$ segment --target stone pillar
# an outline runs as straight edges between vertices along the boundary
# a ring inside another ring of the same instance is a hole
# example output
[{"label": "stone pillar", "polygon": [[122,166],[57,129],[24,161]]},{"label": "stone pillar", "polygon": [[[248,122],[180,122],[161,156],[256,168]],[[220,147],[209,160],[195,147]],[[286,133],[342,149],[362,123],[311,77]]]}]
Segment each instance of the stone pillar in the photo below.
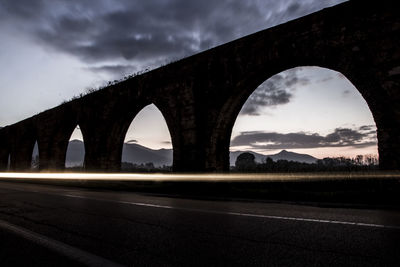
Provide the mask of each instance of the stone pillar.
[{"label": "stone pillar", "polygon": [[171,134],[173,141],[174,148],[173,153],[173,172],[205,172],[205,151],[204,140],[202,140],[200,136],[201,132],[195,129],[182,131],[178,134]]},{"label": "stone pillar", "polygon": [[13,148],[11,153],[10,164],[10,169],[14,171],[29,171],[31,168],[32,158],[32,154],[34,146],[34,142],[30,144],[25,142],[26,143],[21,143],[14,147]]},{"label": "stone pillar", "polygon": [[66,154],[70,137],[77,124],[77,116],[73,111],[70,106],[60,108],[59,112],[50,113],[41,117],[37,120],[39,157],[39,169],[42,171],[61,171],[65,169],[65,164]]},{"label": "stone pillar", "polygon": [[0,129],[0,172],[3,171],[7,171],[8,169],[8,161],[10,152],[9,149],[9,144],[8,146],[9,139],[8,141],[9,136],[7,134],[7,130],[5,127],[4,129]]},{"label": "stone pillar", "polygon": [[[400,99],[400,67],[398,67],[385,72],[387,75],[381,81],[381,88],[378,88],[385,97],[379,104],[379,111],[375,119],[376,120],[380,168],[383,170],[400,170],[400,105],[399,107]],[[384,91],[387,94],[383,94]]]},{"label": "stone pillar", "polygon": [[82,122],[81,125],[82,132],[85,131],[86,135],[84,140],[85,144],[85,157],[84,166],[86,171],[93,172],[119,172],[121,167],[121,162],[123,143],[125,136],[125,134],[123,130],[130,126],[122,125],[121,126],[119,118],[102,120],[98,118],[96,120],[92,120],[89,122]]},{"label": "stone pillar", "polygon": [[85,152],[85,157],[84,166],[86,171],[93,172],[119,172],[121,167],[122,144],[117,147],[110,148],[103,142],[107,142],[105,134],[104,136],[100,136],[99,141],[101,142],[91,142],[88,140],[86,140],[85,147],[86,151]]},{"label": "stone pillar", "polygon": [[191,82],[178,86],[179,92],[171,93],[168,98],[156,96],[158,99],[154,102],[164,116],[170,132],[173,149],[173,164],[172,168],[174,172],[203,172],[207,169],[205,165],[206,159],[206,151],[207,136],[204,122],[205,116],[208,112],[207,108],[199,98],[199,102],[195,103],[193,93]]},{"label": "stone pillar", "polygon": [[8,167],[9,152],[8,149],[4,148],[5,147],[0,147],[0,172],[3,171],[7,171]]},{"label": "stone pillar", "polygon": [[[376,53],[377,57],[370,56],[371,63],[363,65],[368,66],[368,70],[364,70],[364,75],[357,73],[359,77],[357,80],[361,84],[360,91],[369,105],[377,127],[377,132],[379,159],[379,165],[381,170],[400,170],[400,78],[400,49],[390,42],[387,42],[388,45],[379,47],[381,53]],[[358,68],[363,70],[361,63]]]},{"label": "stone pillar", "polygon": [[[225,90],[225,101],[215,105],[214,109],[208,111],[209,116],[208,117],[205,128],[209,130],[207,136],[206,151],[206,162],[205,166],[207,171],[224,172],[228,172],[230,169],[230,146],[231,134],[238,115],[243,105],[252,91],[252,90],[258,86],[252,84],[250,85],[243,83],[244,87],[235,87],[236,91],[230,90]],[[255,78],[251,80],[254,82]]]},{"label": "stone pillar", "polygon": [[31,168],[32,159],[32,155],[34,147],[36,140],[36,129],[35,120],[31,120],[27,121],[23,121],[19,123],[12,126],[9,130],[7,142],[9,142],[11,158],[10,156],[10,170],[15,171],[29,171]]},{"label": "stone pillar", "polygon": [[65,169],[65,165],[66,153],[70,136],[53,136],[56,138],[53,140],[48,140],[44,139],[38,141],[39,151],[39,169],[42,171],[62,171]]},{"label": "stone pillar", "polygon": [[400,129],[396,127],[400,125],[391,125],[387,127],[382,127],[382,126],[378,128],[378,139],[379,161],[379,166],[381,170],[400,170]]}]

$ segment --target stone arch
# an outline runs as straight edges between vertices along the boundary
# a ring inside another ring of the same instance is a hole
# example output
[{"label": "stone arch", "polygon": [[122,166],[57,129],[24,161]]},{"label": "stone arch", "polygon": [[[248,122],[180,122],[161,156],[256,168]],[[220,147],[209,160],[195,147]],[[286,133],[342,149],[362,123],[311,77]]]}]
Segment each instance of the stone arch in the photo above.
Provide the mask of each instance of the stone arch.
[{"label": "stone arch", "polygon": [[37,139],[34,144],[33,151],[32,149],[31,165],[31,169],[34,170],[39,170],[40,166],[40,156],[38,143]]},{"label": "stone arch", "polygon": [[[126,131],[124,141],[124,146],[122,152],[122,162],[137,164],[144,164],[151,161],[151,154],[147,154],[147,150],[143,150],[143,158],[137,158],[134,152],[141,150],[143,146],[151,149],[158,150],[157,146],[168,146],[173,144],[165,145],[161,144],[164,140],[172,143],[171,135],[165,118],[160,110],[156,105],[152,103],[142,108],[131,120],[128,128]],[[172,166],[172,161],[169,163],[169,155],[168,151],[160,151],[160,158],[156,158],[153,163],[155,167],[162,167],[163,165]],[[139,135],[144,129],[146,132],[146,137]],[[156,131],[149,128],[153,126],[159,127]],[[161,131],[163,131],[165,136],[157,136]],[[143,116],[148,116],[144,125]],[[149,156],[148,160],[145,158]],[[136,140],[132,140],[133,137]],[[155,134],[155,136],[150,136]],[[164,127],[165,124],[166,130]]]},{"label": "stone arch", "polygon": [[[302,66],[318,67],[339,72],[349,80],[360,93],[366,102],[371,112],[377,127],[378,147],[379,158],[382,160],[382,143],[385,143],[380,134],[381,118],[383,114],[387,115],[389,112],[382,112],[382,107],[378,103],[384,103],[388,98],[384,93],[370,89],[376,84],[377,80],[372,77],[365,77],[369,75],[363,72],[361,76],[356,70],[356,67],[345,67],[339,64],[335,67],[332,67],[332,64],[303,64],[297,65],[289,64],[287,69],[278,65],[272,73],[271,70],[255,72],[250,75],[245,75],[245,78],[240,81],[237,86],[228,97],[227,100],[223,105],[216,120],[216,125],[212,134],[211,141],[211,152],[208,152],[209,155],[216,155],[210,158],[207,163],[207,168],[212,170],[223,171],[229,170],[229,153],[230,139],[235,121],[241,109],[251,94],[265,81],[271,77],[286,70]],[[383,162],[387,161],[384,157]]]},{"label": "stone arch", "polygon": [[[282,133],[280,127],[296,132],[300,131],[318,133],[322,131],[334,130],[340,128],[349,128],[364,135],[363,142],[368,135],[368,141],[374,142],[374,134],[370,134],[365,125],[375,125],[371,129],[376,127],[372,117],[372,113],[364,99],[352,83],[342,74],[330,69],[312,66],[302,66],[286,70],[268,79],[255,89],[245,102],[235,121],[233,130],[237,135],[240,126],[241,131],[265,131]],[[299,152],[303,153],[310,153],[316,157],[315,153],[332,153],[332,155],[355,157],[355,152],[348,149],[351,145],[333,147],[314,147],[312,152]],[[275,107],[280,106],[279,110],[267,109],[275,115],[272,117],[264,117],[258,112],[268,107]],[[364,152],[364,147],[356,153],[363,154],[377,154],[372,143],[368,145],[370,152]],[[299,147],[290,145],[279,149],[306,149],[310,147]],[[231,150],[233,144],[234,136],[231,136]],[[356,129],[349,125],[357,125]],[[242,117],[237,118],[241,115],[251,115]],[[265,118],[261,124],[260,118]],[[274,89],[271,91],[265,88]],[[356,106],[360,110],[355,110]],[[231,158],[229,163],[233,163]]]},{"label": "stone arch", "polygon": [[[146,106],[153,103],[158,108],[165,119],[170,132],[173,146],[174,146],[174,136],[171,130],[175,128],[173,124],[176,120],[171,113],[176,112],[170,109],[170,97],[161,98],[154,93],[152,88],[147,88],[150,90],[144,90],[141,84],[131,83],[128,88],[135,88],[133,92],[128,91],[121,95],[121,91],[102,91],[99,99],[87,97],[89,100],[93,100],[93,103],[83,106],[79,117],[80,124],[85,140],[85,169],[88,171],[98,171],[113,172],[120,171],[123,145],[126,133],[134,117]],[[163,87],[161,85],[157,88]]]},{"label": "stone arch", "polygon": [[[80,169],[84,169],[85,163],[84,159],[85,157],[85,139],[79,124],[78,123],[71,133],[68,142],[67,148],[65,154],[65,160],[64,164],[65,168],[72,167],[76,167]],[[83,155],[79,155],[82,153],[83,151]],[[79,139],[82,138],[82,141]]]}]

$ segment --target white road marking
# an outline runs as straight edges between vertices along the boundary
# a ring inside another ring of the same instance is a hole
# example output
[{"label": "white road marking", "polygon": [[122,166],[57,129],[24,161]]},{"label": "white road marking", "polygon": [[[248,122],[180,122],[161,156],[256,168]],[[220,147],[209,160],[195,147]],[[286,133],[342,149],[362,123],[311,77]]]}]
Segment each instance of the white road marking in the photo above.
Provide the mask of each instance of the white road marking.
[{"label": "white road marking", "polygon": [[91,200],[108,202],[131,205],[148,207],[155,208],[170,209],[186,211],[208,213],[213,214],[226,215],[237,216],[250,217],[270,219],[278,220],[297,221],[306,222],[323,223],[334,224],[349,225],[367,227],[400,230],[400,226],[394,225],[388,225],[368,223],[358,222],[331,220],[317,219],[309,218],[293,217],[281,216],[269,215],[257,214],[234,212],[227,212],[212,210],[187,208],[164,205],[145,203],[137,202],[121,201],[105,199],[102,199],[84,196],[68,194],[64,194],[44,192],[12,188],[11,190],[19,191],[32,192],[43,194],[46,194],[58,196],[62,196],[74,198],[87,199]]},{"label": "white road marking", "polygon": [[63,194],[63,196],[74,198],[77,198],[116,203],[155,208],[170,209],[197,212],[225,215],[237,216],[250,217],[270,219],[280,220],[295,221],[310,222],[323,223],[335,224],[348,225],[358,226],[391,229],[400,230],[400,226],[390,225],[375,224],[369,223],[355,222],[332,220],[317,219],[296,217],[279,216],[258,214],[245,213],[235,212],[228,212],[212,210],[187,208],[164,205],[145,203],[138,202],[120,201],[104,199],[93,198],[84,196],[73,195],[69,194]]},{"label": "white road marking", "polygon": [[0,220],[0,228],[4,229],[26,239],[35,243],[41,246],[49,249],[88,266],[103,266],[118,267],[123,265],[121,265],[113,262],[75,247],[66,244],[61,242],[37,233],[31,231],[27,229],[17,226],[5,221]]}]

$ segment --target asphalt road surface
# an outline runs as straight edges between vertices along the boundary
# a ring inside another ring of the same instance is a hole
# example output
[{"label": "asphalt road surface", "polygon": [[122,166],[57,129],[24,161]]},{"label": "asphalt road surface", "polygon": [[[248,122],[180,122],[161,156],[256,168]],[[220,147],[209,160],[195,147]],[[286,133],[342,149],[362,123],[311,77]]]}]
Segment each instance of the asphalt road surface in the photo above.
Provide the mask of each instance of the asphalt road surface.
[{"label": "asphalt road surface", "polygon": [[0,181],[0,266],[206,266],[400,266],[400,212],[391,210],[332,208],[278,203],[267,203],[238,200],[224,201],[199,200],[173,197],[148,195],[129,192],[120,192],[83,189],[68,187],[30,184],[21,182],[6,182]]}]

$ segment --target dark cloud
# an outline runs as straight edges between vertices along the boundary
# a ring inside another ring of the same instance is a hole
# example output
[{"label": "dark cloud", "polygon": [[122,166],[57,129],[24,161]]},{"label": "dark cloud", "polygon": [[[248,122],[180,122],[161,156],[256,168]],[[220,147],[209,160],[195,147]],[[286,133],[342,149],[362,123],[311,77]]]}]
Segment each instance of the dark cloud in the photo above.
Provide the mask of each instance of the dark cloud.
[{"label": "dark cloud", "polygon": [[376,128],[374,125],[366,125],[364,126],[359,127],[359,130],[362,131],[370,131],[374,130],[375,132]]},{"label": "dark cloud", "polygon": [[124,143],[131,144],[138,143],[138,141],[136,140],[132,139],[126,142]]},{"label": "dark cloud", "polygon": [[334,76],[330,75],[328,76],[327,76],[317,80],[316,82],[321,83],[323,83],[334,79]]},{"label": "dark cloud", "polygon": [[301,5],[298,3],[294,3],[290,4],[287,10],[288,14],[296,14],[299,10],[300,8],[301,10]]},{"label": "dark cloud", "polygon": [[351,93],[350,90],[345,90],[342,92],[342,96],[344,97],[348,97],[350,94]]},{"label": "dark cloud", "polygon": [[295,86],[300,84],[304,85],[309,83],[309,79],[304,77],[298,77],[297,72],[300,68],[296,68],[281,73],[273,76],[258,87],[248,99],[242,109],[240,114],[247,115],[252,115],[254,116],[259,115],[259,109],[263,107],[273,107],[278,105],[287,104],[293,96],[292,92],[293,92]]},{"label": "dark cloud", "polygon": [[[135,1],[122,0],[118,1],[92,0],[35,0],[2,0],[0,4],[0,23],[9,27],[18,27],[31,35],[36,41],[60,51],[73,55],[90,64],[95,63],[105,65],[137,65],[137,69],[143,65],[143,60],[147,64],[156,64],[163,60],[186,56],[251,33],[260,30],[273,26],[324,8],[344,1],[338,0],[328,2],[316,0],[306,1],[284,0],[280,1],[268,0],[264,1],[254,0],[245,1],[237,0],[204,1],[192,0],[183,1],[175,0],[165,1],[157,0]],[[279,103],[290,97],[283,92],[277,92],[271,101]],[[107,68],[111,73],[115,73],[118,68]]]},{"label": "dark cloud", "polygon": [[283,133],[269,132],[260,132],[256,131],[252,132],[243,132],[231,141],[231,146],[249,146],[255,149],[300,149],[326,147],[366,147],[376,145],[376,131],[374,126],[363,126],[357,129],[341,128],[336,128],[333,132],[325,136],[322,136],[317,133],[306,133],[302,132],[282,134]]},{"label": "dark cloud", "polygon": [[0,2],[0,12],[1,12],[3,16],[7,14],[9,14],[18,18],[20,18],[25,20],[30,19],[36,20],[38,15],[40,15],[45,8],[43,1],[39,0],[35,1],[21,0],[23,1],[9,1],[5,0]]}]

